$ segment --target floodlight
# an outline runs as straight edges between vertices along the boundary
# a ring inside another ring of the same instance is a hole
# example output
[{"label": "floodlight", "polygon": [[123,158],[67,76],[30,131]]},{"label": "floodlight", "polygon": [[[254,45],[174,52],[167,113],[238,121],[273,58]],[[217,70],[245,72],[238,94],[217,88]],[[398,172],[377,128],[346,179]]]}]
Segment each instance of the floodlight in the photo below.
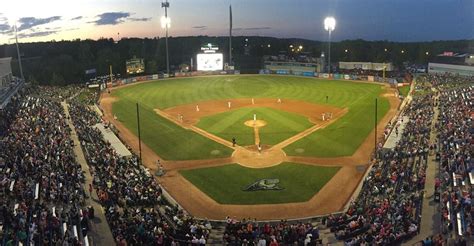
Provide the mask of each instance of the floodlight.
[{"label": "floodlight", "polygon": [[324,27],[326,31],[334,31],[336,25],[336,21],[334,17],[326,17],[324,21]]},{"label": "floodlight", "polygon": [[170,28],[171,22],[171,21],[170,17],[168,17],[162,16],[161,19],[161,26],[163,29],[168,28]]}]

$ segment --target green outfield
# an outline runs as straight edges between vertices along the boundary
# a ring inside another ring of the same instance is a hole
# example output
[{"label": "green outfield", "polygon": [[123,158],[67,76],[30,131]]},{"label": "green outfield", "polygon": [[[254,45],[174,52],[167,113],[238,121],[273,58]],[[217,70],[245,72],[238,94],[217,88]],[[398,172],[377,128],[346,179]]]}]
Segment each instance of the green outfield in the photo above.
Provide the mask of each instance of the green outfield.
[{"label": "green outfield", "polygon": [[[218,167],[194,169],[190,170],[181,170],[180,173],[187,179],[217,202],[223,204],[270,204],[308,201],[312,197],[334,176],[340,167],[327,167],[315,166],[291,163],[283,163],[277,166],[260,169],[247,168],[236,164],[232,164]],[[279,179],[279,186],[283,190],[249,191],[243,191],[246,187],[260,179]]]},{"label": "green outfield", "polygon": [[[256,75],[252,76],[219,76],[172,79],[134,85],[116,89],[111,94],[119,99],[113,105],[113,112],[124,125],[136,134],[136,103],[140,103],[142,140],[160,156],[165,159],[174,160],[182,160],[216,158],[230,156],[233,150],[191,131],[182,128],[158,115],[152,110],[156,108],[164,109],[174,106],[204,101],[237,98],[276,98],[300,100],[317,104],[327,104],[341,108],[348,108],[348,113],[326,128],[319,130],[300,140],[288,146],[284,150],[289,155],[298,155],[331,157],[344,156],[353,154],[374,127],[374,99],[383,92],[382,85],[344,81],[322,80],[310,78],[286,76]],[[282,120],[270,121],[275,123],[275,127],[289,128],[287,136],[307,126],[296,120],[285,125]],[[379,98],[379,120],[385,115],[389,107],[388,101],[384,98]],[[239,117],[229,116],[228,121],[222,120],[222,124],[231,124]],[[204,122],[199,123],[212,132],[212,119],[208,123]],[[262,127],[262,134],[271,135],[272,128]],[[271,141],[280,141],[284,136],[267,138]],[[244,126],[236,125],[237,128],[244,129]],[[251,142],[250,136],[246,141]],[[326,97],[330,98],[326,103]],[[300,127],[296,123],[305,126]]]},{"label": "green outfield", "polygon": [[235,137],[238,145],[246,146],[255,144],[254,129],[244,124],[247,121],[253,119],[253,115],[256,114],[259,120],[264,120],[267,124],[259,129],[260,143],[264,145],[274,145],[314,125],[306,117],[284,111],[268,108],[243,108],[210,116],[204,117],[197,124],[198,127],[224,139],[230,140]]}]

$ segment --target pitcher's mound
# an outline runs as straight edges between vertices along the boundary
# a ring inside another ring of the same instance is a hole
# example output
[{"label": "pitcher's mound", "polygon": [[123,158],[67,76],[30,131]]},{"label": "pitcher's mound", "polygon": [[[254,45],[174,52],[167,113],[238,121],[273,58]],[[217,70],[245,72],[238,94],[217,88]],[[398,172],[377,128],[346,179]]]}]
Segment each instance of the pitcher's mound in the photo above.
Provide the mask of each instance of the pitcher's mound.
[{"label": "pitcher's mound", "polygon": [[244,123],[244,124],[249,127],[257,127],[257,128],[265,126],[267,123],[266,121],[260,120],[255,120],[257,121],[251,120],[249,120]]}]

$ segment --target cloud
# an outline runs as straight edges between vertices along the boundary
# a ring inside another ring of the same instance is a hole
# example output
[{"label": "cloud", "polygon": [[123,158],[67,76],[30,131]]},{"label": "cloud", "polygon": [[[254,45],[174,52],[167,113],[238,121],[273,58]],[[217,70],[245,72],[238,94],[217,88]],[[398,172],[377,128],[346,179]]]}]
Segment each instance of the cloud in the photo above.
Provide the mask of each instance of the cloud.
[{"label": "cloud", "polygon": [[130,15],[130,13],[126,12],[105,12],[107,13],[103,13],[97,16],[99,19],[95,21],[91,22],[94,23],[97,25],[116,25],[125,21]]},{"label": "cloud", "polygon": [[141,18],[128,18],[128,20],[135,21],[140,21],[142,22],[149,21],[153,18],[149,17],[147,18],[145,17]]},{"label": "cloud", "polygon": [[72,20],[79,20],[83,18],[83,16],[78,16],[71,19]]},{"label": "cloud", "polygon": [[11,26],[7,23],[0,23],[0,34],[5,34],[12,33],[13,31],[13,27]]},{"label": "cloud", "polygon": [[8,21],[6,17],[2,16],[3,14],[4,13],[0,13],[0,34],[8,34],[13,32],[13,27],[9,25]]},{"label": "cloud", "polygon": [[18,38],[23,38],[40,37],[49,36],[49,35],[57,33],[59,31],[40,31],[38,32],[26,33],[22,33],[18,34]]},{"label": "cloud", "polygon": [[203,25],[201,26],[194,26],[191,28],[196,29],[202,29],[200,30],[204,29],[207,29],[207,26]]},{"label": "cloud", "polygon": [[20,24],[19,28],[17,29],[20,31],[32,28],[32,27],[49,23],[56,21],[61,19],[61,16],[53,16],[51,17],[45,18],[25,17],[20,18],[19,22]]}]

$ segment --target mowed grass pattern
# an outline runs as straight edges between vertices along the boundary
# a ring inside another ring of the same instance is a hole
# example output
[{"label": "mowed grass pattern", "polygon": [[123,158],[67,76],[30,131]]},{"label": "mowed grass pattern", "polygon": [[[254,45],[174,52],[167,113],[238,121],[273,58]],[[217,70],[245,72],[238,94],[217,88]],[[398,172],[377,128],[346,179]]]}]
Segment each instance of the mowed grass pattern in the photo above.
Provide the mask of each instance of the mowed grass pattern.
[{"label": "mowed grass pattern", "polygon": [[235,137],[238,145],[246,146],[255,144],[255,139],[254,128],[245,125],[245,121],[253,120],[253,115],[256,114],[258,120],[264,120],[267,124],[259,129],[260,144],[265,145],[274,145],[314,125],[306,117],[284,111],[268,108],[242,108],[222,113],[205,117],[200,120],[197,125],[198,127],[224,139],[230,140]]},{"label": "mowed grass pattern", "polygon": [[[112,94],[120,99],[113,106],[113,111],[125,125],[136,134],[136,115],[135,103],[139,101],[141,109],[142,131],[142,140],[159,155],[166,159],[182,160],[187,159],[202,159],[229,156],[232,151],[224,146],[177,126],[173,123],[157,115],[152,109],[156,108],[165,109],[173,106],[211,100],[218,100],[236,98],[278,98],[308,101],[317,104],[326,104],[326,95],[329,99],[327,104],[343,108],[348,108],[349,112],[343,117],[325,129],[319,130],[284,149],[290,155],[300,155],[330,157],[343,156],[353,154],[374,127],[374,100],[382,91],[382,85],[344,81],[322,80],[310,78],[286,76],[255,75],[253,76],[214,76],[164,80],[148,83],[139,84],[114,90]],[[379,120],[385,115],[389,107],[388,101],[384,98],[379,98]],[[211,155],[212,150],[219,150],[219,155]],[[295,152],[299,148],[305,149],[303,153]]]},{"label": "mowed grass pattern", "polygon": [[[336,173],[340,167],[325,167],[291,163],[283,163],[277,166],[260,169],[247,168],[237,164],[233,164],[217,167],[186,170],[181,170],[180,173],[198,188],[207,194],[218,203],[225,204],[273,204],[295,202],[303,202],[307,201],[317,193]],[[243,191],[243,189],[261,179],[276,179],[280,181],[279,185],[284,190],[252,191]]]}]

